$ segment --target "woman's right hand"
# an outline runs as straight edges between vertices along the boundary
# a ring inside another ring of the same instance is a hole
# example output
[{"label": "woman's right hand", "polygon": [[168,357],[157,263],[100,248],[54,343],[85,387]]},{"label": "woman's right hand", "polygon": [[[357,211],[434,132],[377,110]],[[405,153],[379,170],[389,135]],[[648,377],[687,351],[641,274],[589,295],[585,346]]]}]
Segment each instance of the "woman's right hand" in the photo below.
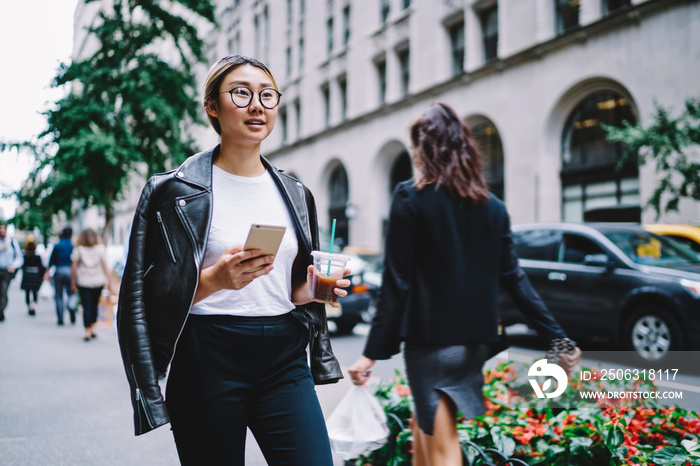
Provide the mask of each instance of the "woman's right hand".
[{"label": "woman's right hand", "polygon": [[363,355],[356,361],[348,370],[348,372],[350,375],[352,383],[356,385],[361,385],[365,384],[368,380],[371,374],[370,368],[372,368],[376,361],[367,357]]},{"label": "woman's right hand", "polygon": [[224,289],[240,290],[257,278],[261,276],[269,274],[273,267],[274,255],[260,256],[260,250],[252,250],[244,251],[240,244],[226,249],[214,265],[204,269],[200,272],[200,279],[195,298],[195,303],[201,300],[217,291]]}]

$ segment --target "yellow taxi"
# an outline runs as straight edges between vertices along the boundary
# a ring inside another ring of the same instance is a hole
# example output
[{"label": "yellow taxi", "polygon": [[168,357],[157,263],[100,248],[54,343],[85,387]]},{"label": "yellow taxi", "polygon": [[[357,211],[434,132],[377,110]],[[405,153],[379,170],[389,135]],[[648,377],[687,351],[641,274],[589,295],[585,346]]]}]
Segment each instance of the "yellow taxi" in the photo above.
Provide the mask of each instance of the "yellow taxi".
[{"label": "yellow taxi", "polygon": [[700,253],[700,226],[689,225],[685,224],[650,224],[642,226],[648,231],[657,234],[670,237],[692,248],[696,253]]}]

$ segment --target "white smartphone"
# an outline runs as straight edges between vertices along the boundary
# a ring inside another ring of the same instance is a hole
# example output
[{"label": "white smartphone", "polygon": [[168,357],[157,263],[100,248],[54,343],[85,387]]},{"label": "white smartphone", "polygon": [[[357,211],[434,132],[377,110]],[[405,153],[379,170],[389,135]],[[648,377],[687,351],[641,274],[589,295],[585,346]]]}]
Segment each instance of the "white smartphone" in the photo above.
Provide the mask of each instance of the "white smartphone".
[{"label": "white smartphone", "polygon": [[279,248],[286,229],[286,227],[282,226],[258,224],[252,224],[246,242],[244,246],[244,250],[259,249],[261,256],[270,255],[276,255]]}]

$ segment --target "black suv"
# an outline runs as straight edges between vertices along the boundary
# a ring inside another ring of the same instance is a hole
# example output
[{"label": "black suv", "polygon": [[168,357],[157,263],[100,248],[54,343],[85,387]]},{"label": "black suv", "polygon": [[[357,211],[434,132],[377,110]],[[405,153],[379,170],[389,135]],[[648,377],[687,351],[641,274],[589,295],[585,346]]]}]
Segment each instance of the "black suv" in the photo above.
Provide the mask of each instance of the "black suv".
[{"label": "black suv", "polygon": [[[663,359],[669,351],[700,349],[700,259],[684,245],[647,231],[637,224],[591,224],[543,223],[513,226],[513,238],[521,266],[538,292],[557,320],[571,337],[585,340],[598,339],[621,344],[624,349],[635,351],[643,360],[656,361]],[[506,295],[502,294],[502,317],[505,324],[527,323]]]}]

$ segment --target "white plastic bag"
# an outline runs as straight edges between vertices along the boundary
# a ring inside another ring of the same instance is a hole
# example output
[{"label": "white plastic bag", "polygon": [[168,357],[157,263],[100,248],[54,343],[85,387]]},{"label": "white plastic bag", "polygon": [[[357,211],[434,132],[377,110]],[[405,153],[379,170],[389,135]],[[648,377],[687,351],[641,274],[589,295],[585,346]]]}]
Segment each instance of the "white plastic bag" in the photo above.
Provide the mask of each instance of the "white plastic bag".
[{"label": "white plastic bag", "polygon": [[327,426],[330,439],[333,450],[344,460],[352,459],[381,447],[386,443],[389,432],[386,423],[386,417],[382,408],[377,399],[365,388],[361,386],[353,386],[340,402],[327,420]]}]

